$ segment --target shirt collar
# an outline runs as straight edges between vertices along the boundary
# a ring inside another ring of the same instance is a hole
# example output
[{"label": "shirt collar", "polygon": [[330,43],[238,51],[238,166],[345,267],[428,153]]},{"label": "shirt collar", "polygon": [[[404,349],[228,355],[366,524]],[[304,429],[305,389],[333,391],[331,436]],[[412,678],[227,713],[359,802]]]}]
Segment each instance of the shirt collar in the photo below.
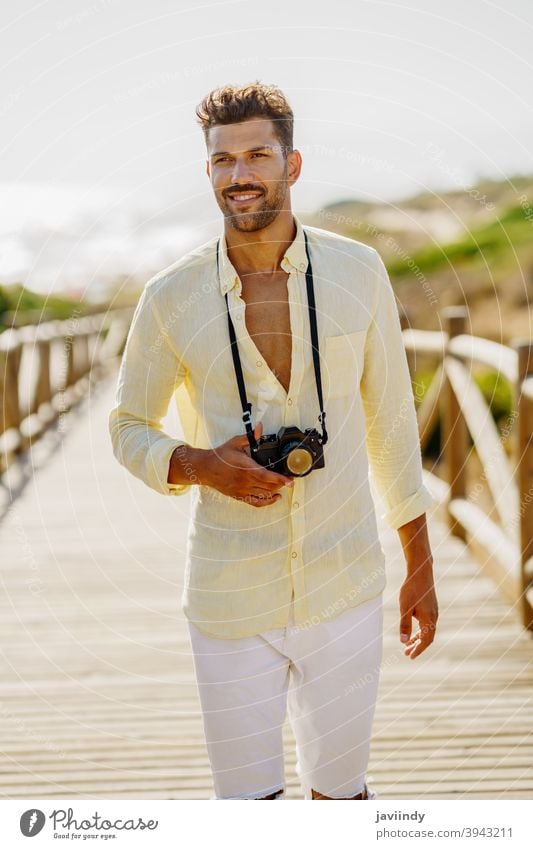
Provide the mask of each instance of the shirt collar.
[{"label": "shirt collar", "polygon": [[[281,266],[285,271],[298,270],[304,272],[307,268],[308,262],[305,248],[304,233],[303,226],[297,216],[293,214],[293,220],[296,225],[297,231],[294,239],[287,249],[281,262]],[[219,257],[220,279],[220,288],[223,296],[238,283],[239,279],[236,270],[229,259],[227,252],[227,245],[224,231],[221,232],[219,244],[220,246]]]}]

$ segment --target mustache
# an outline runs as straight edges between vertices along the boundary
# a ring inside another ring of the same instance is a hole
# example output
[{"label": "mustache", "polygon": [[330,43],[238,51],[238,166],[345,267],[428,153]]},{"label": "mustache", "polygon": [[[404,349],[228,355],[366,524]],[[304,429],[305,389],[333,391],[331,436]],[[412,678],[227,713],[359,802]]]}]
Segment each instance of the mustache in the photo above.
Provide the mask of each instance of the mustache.
[{"label": "mustache", "polygon": [[255,186],[252,184],[247,184],[245,185],[237,185],[229,188],[223,191],[223,196],[225,197],[230,194],[234,193],[259,192],[264,195],[264,191],[261,187]]}]

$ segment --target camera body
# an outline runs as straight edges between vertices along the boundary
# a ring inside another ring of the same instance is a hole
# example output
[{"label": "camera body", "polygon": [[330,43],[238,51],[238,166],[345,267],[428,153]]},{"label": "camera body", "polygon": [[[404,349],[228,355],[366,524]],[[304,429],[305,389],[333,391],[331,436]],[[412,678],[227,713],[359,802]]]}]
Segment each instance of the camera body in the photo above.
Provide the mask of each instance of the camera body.
[{"label": "camera body", "polygon": [[325,467],[321,435],[313,428],[308,428],[303,432],[296,426],[282,426],[276,434],[263,435],[257,441],[257,448],[251,452],[251,457],[261,465],[273,471],[290,476],[302,477],[310,473],[313,469]]}]

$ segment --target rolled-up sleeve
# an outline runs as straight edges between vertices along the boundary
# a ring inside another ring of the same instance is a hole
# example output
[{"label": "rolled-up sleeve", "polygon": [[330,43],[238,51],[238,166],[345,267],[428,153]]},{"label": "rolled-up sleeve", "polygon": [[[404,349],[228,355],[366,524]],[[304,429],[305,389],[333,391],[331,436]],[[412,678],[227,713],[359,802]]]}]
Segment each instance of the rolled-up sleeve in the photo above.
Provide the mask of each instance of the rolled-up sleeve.
[{"label": "rolled-up sleeve", "polygon": [[167,413],[171,399],[176,389],[185,379],[186,369],[169,341],[168,329],[164,326],[154,301],[156,289],[150,280],[146,285],[137,304],[129,331],[120,366],[114,408],[109,412],[108,425],[115,458],[134,475],[151,488],[164,495],[184,495],[190,488],[191,484],[168,484],[170,458],[175,448],[186,443],[163,432],[161,422]]},{"label": "rolled-up sleeve", "polygon": [[379,253],[375,251],[376,296],[373,317],[366,336],[364,364],[360,387],[365,416],[367,450],[371,472],[378,493],[386,509],[381,518],[391,527],[396,529],[422,514],[434,504],[434,498],[422,481],[422,460],[416,411],[411,380],[394,292],[386,269]]}]

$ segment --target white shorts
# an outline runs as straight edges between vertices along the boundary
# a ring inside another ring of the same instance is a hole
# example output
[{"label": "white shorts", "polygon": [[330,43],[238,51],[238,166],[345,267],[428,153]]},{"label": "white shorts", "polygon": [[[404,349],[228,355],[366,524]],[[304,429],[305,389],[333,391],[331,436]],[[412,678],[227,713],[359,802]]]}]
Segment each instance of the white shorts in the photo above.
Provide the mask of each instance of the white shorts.
[{"label": "white shorts", "polygon": [[287,628],[279,628],[241,639],[221,639],[203,634],[193,623],[188,622],[208,752],[215,788],[215,799],[253,799],[279,791],[280,800],[285,797],[285,781],[282,734],[287,708],[296,743],[296,769],[306,799],[311,799],[311,787],[323,795],[335,798],[350,798],[364,789],[382,654],[383,618],[381,595],[345,611],[334,618],[309,626],[294,626],[292,606]]}]

